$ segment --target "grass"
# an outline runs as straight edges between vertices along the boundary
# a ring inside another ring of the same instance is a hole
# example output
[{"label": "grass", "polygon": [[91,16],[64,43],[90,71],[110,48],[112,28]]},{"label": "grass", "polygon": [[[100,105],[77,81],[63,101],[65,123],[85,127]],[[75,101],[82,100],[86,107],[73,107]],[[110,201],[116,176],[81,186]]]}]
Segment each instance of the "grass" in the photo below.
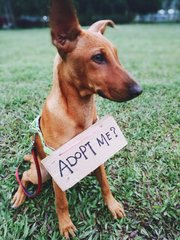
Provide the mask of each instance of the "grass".
[{"label": "grass", "polygon": [[[129,142],[127,147],[108,161],[106,167],[112,191],[118,200],[122,201],[126,211],[127,217],[122,220],[113,220],[108,211],[103,205],[99,187],[93,177],[87,177],[67,192],[72,219],[78,229],[76,239],[93,240],[159,239],[166,240],[180,239],[178,234],[180,233],[178,222],[179,201],[178,188],[179,181],[178,122],[178,103],[180,67],[180,50],[179,46],[180,32],[179,25],[163,25],[128,25],[118,26],[116,30],[109,29],[106,35],[117,46],[121,61],[140,83],[144,89],[143,95],[132,101],[120,104],[97,98],[98,111],[100,116],[110,114],[115,117]],[[53,240],[62,239],[58,230],[58,224],[54,204],[54,194],[50,182],[43,185],[43,193],[34,200],[27,200],[23,206],[16,210],[11,209],[10,201],[13,193],[17,187],[14,175],[16,168],[22,161],[23,155],[29,151],[30,141],[29,124],[37,115],[51,87],[52,71],[52,65],[55,49],[51,46],[49,33],[47,29],[0,31],[0,76],[1,92],[0,96],[1,122],[1,129],[0,175],[1,181],[0,204],[1,213],[0,220],[0,239],[5,240],[17,239],[26,240]]]}]

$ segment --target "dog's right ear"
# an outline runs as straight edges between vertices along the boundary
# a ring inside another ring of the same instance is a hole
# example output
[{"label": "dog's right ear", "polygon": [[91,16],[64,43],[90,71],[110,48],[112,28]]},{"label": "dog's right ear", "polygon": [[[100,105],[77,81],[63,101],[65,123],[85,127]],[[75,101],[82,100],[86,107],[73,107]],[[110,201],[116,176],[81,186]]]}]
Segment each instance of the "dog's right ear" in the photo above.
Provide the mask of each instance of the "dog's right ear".
[{"label": "dog's right ear", "polygon": [[56,46],[59,53],[63,58],[67,53],[72,51],[75,47],[77,42],[77,38],[81,31],[81,28],[74,8],[71,0],[52,0],[52,4],[50,18],[51,33],[52,39],[52,43]]}]

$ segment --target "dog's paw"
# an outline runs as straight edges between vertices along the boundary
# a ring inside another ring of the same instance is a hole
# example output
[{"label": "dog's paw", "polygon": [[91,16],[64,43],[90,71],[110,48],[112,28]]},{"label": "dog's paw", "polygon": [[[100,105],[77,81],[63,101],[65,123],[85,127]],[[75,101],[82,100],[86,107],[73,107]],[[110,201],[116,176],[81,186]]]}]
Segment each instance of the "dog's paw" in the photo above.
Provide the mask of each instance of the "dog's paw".
[{"label": "dog's paw", "polygon": [[125,214],[123,206],[118,202],[117,202],[115,198],[111,195],[106,201],[105,203],[108,207],[108,208],[113,216],[115,218],[113,219],[121,218],[125,217]]},{"label": "dog's paw", "polygon": [[11,200],[12,208],[18,208],[19,206],[23,204],[26,198],[26,197],[22,190],[18,189],[18,190],[13,197],[12,202]]},{"label": "dog's paw", "polygon": [[62,222],[62,218],[61,221],[60,226],[59,226],[61,234],[67,239],[70,239],[71,237],[75,237],[75,233],[77,230],[73,223],[72,222],[70,218],[68,219],[67,219],[63,221]]}]

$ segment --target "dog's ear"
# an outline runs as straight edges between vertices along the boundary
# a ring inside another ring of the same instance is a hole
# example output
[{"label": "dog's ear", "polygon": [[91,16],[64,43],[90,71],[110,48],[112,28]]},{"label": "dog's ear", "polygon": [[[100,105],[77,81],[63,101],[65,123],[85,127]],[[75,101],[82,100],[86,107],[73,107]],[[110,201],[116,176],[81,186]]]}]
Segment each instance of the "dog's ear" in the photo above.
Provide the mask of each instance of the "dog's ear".
[{"label": "dog's ear", "polygon": [[99,21],[98,21],[91,25],[89,29],[90,31],[99,32],[102,34],[103,34],[107,26],[114,27],[115,25],[113,21],[111,20],[101,20]]},{"label": "dog's ear", "polygon": [[51,12],[50,17],[50,25],[51,29],[52,43],[56,46],[58,51],[63,58],[66,54],[74,49],[77,41],[77,38],[81,31],[81,28],[78,19],[76,15],[76,12],[74,8],[71,0],[52,0]]}]

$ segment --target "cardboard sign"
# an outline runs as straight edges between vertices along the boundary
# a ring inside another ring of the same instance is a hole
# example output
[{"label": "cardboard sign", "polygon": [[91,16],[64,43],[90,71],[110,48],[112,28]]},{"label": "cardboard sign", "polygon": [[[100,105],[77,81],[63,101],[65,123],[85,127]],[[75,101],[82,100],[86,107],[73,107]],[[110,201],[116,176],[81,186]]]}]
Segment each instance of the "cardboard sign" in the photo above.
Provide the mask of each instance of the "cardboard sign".
[{"label": "cardboard sign", "polygon": [[86,130],[78,135],[62,146],[56,150],[47,157],[41,161],[44,166],[49,173],[60,188],[64,191],[68,189],[74,185],[94,170],[126,145],[128,144],[120,129],[112,116],[106,116],[94,124]]}]

